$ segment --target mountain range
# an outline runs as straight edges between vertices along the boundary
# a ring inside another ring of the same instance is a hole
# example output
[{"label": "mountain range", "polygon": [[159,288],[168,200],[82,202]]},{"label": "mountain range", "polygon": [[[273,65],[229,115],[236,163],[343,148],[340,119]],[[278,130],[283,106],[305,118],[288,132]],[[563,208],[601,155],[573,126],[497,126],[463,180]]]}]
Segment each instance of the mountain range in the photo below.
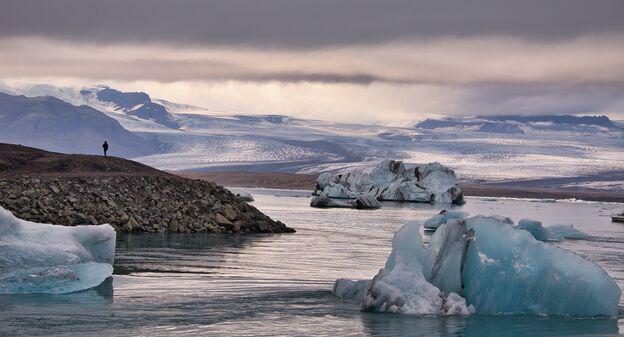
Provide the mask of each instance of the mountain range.
[{"label": "mountain range", "polygon": [[[565,178],[568,186],[593,189],[624,190],[624,181],[608,172],[624,172],[624,123],[600,116],[554,115],[531,116],[515,115],[428,119],[403,126],[389,126],[360,123],[339,123],[277,115],[251,115],[217,112],[200,107],[156,99],[143,92],[125,92],[105,86],[73,88],[32,84],[17,86],[0,86],[0,90],[13,93],[2,95],[0,115],[11,120],[11,127],[0,130],[0,140],[40,147],[47,150],[78,153],[98,153],[102,139],[108,139],[113,154],[130,158],[161,169],[195,171],[244,171],[310,173],[375,165],[382,158],[400,159],[408,163],[437,161],[454,168],[462,179],[474,182]],[[573,177],[595,177],[589,180]]]}]

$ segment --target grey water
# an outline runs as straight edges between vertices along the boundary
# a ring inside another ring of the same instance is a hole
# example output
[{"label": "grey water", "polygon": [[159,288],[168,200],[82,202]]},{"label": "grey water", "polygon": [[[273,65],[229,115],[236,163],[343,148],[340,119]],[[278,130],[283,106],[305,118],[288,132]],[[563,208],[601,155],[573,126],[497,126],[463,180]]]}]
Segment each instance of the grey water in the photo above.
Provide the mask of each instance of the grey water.
[{"label": "grey water", "polygon": [[[355,279],[372,278],[383,265],[391,249],[390,244],[394,232],[407,221],[425,219],[440,211],[444,205],[385,203],[381,210],[317,209],[309,207],[308,192],[258,189],[247,189],[257,198],[253,205],[273,218],[280,220],[297,230],[295,234],[245,236],[241,235],[172,235],[144,234],[122,235],[118,237],[114,276],[95,289],[65,295],[0,295],[0,336],[70,335],[77,336],[162,336],[185,335],[244,336],[592,336],[616,335],[624,332],[624,301],[620,301],[620,317],[616,319],[582,319],[523,316],[420,317],[396,314],[361,312],[357,304],[338,299],[330,293],[336,278],[345,277]],[[590,240],[565,241],[557,244],[600,264],[624,290],[624,224],[611,223],[609,215],[624,208],[624,204],[563,201],[475,198],[468,198],[466,205],[452,207],[476,214],[499,214],[509,216],[516,221],[525,217],[540,220],[546,225],[571,224],[595,237]]]}]

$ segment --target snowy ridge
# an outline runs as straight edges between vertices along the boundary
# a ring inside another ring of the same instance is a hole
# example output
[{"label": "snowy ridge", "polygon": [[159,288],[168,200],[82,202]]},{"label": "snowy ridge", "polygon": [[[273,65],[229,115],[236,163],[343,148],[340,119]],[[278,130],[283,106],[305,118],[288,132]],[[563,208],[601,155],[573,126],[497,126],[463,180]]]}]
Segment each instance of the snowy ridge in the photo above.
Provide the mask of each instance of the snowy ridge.
[{"label": "snowy ridge", "polygon": [[[409,165],[435,161],[453,169],[463,181],[505,181],[544,178],[572,178],[564,184],[571,188],[585,188],[601,190],[624,191],[624,179],[611,179],[602,172],[624,172],[624,123],[610,120],[603,116],[487,116],[438,120],[427,120],[403,127],[355,123],[338,123],[276,115],[251,115],[213,111],[198,107],[149,98],[152,103],[162,107],[175,121],[177,128],[129,114],[116,104],[98,99],[97,93],[107,87],[66,88],[43,85],[5,86],[5,89],[28,96],[51,95],[75,104],[89,105],[118,120],[123,127],[161,145],[160,153],[135,159],[161,169],[218,171],[231,169],[247,171],[308,173],[335,172],[339,170],[372,168],[382,159],[395,158]],[[577,180],[573,178],[594,175],[591,179]],[[136,105],[126,108],[132,112]]]}]

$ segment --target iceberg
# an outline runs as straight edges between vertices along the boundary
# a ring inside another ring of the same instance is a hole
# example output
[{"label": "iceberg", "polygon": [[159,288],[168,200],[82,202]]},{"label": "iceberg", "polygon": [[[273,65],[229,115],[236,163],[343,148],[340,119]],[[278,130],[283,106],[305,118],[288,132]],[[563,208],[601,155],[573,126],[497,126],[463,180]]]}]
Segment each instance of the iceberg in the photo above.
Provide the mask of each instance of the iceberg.
[{"label": "iceberg", "polygon": [[577,229],[572,225],[554,225],[547,227],[550,233],[554,236],[560,237],[566,239],[588,239],[593,237],[592,235],[588,234]]},{"label": "iceberg", "polygon": [[367,209],[377,209],[381,208],[381,203],[373,196],[369,194],[364,193],[359,195],[354,199],[331,198],[325,195],[315,196],[312,199],[310,203],[311,207],[322,208],[344,208]]},{"label": "iceberg", "polygon": [[[424,246],[419,230],[420,225],[416,222],[412,222],[401,228],[395,235],[392,244],[393,248],[384,268],[371,280],[352,281],[345,279],[336,280],[333,291],[339,297],[361,300],[361,309],[371,311],[423,315],[467,315],[474,312],[474,308],[467,305],[464,299],[459,295],[450,291],[446,292],[442,289],[460,288],[459,282],[455,284],[452,280],[446,281],[445,276],[449,272],[447,266],[441,266],[445,262],[452,264],[446,257],[442,257],[436,253],[457,249],[463,250],[464,240],[455,240],[449,237],[456,235],[454,227],[448,231],[449,235],[437,234],[442,237],[436,240],[441,243],[445,242],[449,244],[444,247],[439,247],[438,252],[433,252]],[[438,287],[431,283],[444,279]],[[449,241],[459,242],[457,247]],[[450,286],[446,288],[447,282]]]},{"label": "iceberg", "polygon": [[441,225],[447,222],[451,219],[465,219],[470,213],[460,211],[442,210],[439,214],[427,220],[424,225],[424,228],[430,230],[435,230]]},{"label": "iceberg", "polygon": [[370,194],[364,193],[359,195],[358,195],[353,204],[356,209],[378,209],[382,207],[381,203],[372,195]]},{"label": "iceberg", "polygon": [[354,300],[359,301],[365,297],[367,289],[370,287],[372,280],[357,280],[357,281],[346,279],[338,279],[335,283],[332,292],[334,295],[342,299]]},{"label": "iceberg", "polygon": [[254,200],[253,196],[248,192],[244,191],[243,191],[236,193],[236,196],[240,197],[243,201],[248,202],[253,202]]},{"label": "iceberg", "polygon": [[519,229],[528,231],[537,240],[546,242],[550,241],[554,242],[561,241],[565,239],[587,239],[593,236],[576,229],[571,225],[557,225],[546,227],[542,226],[541,222],[535,220],[525,219],[521,219],[517,227]]},{"label": "iceberg", "polygon": [[323,195],[315,196],[311,199],[310,206],[318,208],[353,208],[352,203],[348,200],[336,200]]},{"label": "iceberg", "polygon": [[352,192],[342,185],[336,183],[330,182],[323,190],[320,195],[332,198],[347,199],[356,198],[358,194],[357,192]]},{"label": "iceberg", "polygon": [[424,246],[417,222],[408,223],[395,234],[392,244],[392,251],[385,265],[372,280],[351,281],[344,279],[336,280],[333,293],[342,298],[358,300],[363,310],[424,315],[466,315],[474,312],[488,314],[517,314],[591,316],[617,316],[621,291],[615,282],[600,266],[574,253],[535,239],[528,231],[516,228],[510,218],[499,216],[477,216],[466,218],[452,218],[440,225],[431,238],[428,246]]},{"label": "iceberg", "polygon": [[553,236],[547,229],[543,227],[541,222],[539,221],[527,219],[521,219],[518,224],[517,228],[523,230],[528,231],[536,240],[543,241],[560,241],[560,239]]},{"label": "iceberg", "polygon": [[438,163],[422,164],[410,169],[406,168],[402,161],[384,160],[371,170],[355,170],[334,174],[324,173],[317,177],[314,195],[322,195],[332,198],[355,198],[361,193],[371,193],[379,200],[385,201],[436,202],[460,204],[464,202],[463,195],[459,186],[457,178],[453,170]]},{"label": "iceberg", "polygon": [[0,207],[0,294],[48,293],[57,294],[79,291],[97,286],[112,274],[116,235],[114,229],[109,225],[68,227],[56,225],[35,223],[19,219],[7,210]]}]

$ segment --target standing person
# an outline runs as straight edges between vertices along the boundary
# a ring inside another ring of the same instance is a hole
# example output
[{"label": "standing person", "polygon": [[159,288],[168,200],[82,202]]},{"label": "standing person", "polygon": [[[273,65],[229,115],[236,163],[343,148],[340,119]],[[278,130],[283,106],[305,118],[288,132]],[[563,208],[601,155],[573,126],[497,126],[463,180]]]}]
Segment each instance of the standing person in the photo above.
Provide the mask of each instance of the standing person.
[{"label": "standing person", "polygon": [[105,141],[102,146],[104,154],[104,156],[107,156],[107,152],[109,145],[108,147],[107,141]]}]

